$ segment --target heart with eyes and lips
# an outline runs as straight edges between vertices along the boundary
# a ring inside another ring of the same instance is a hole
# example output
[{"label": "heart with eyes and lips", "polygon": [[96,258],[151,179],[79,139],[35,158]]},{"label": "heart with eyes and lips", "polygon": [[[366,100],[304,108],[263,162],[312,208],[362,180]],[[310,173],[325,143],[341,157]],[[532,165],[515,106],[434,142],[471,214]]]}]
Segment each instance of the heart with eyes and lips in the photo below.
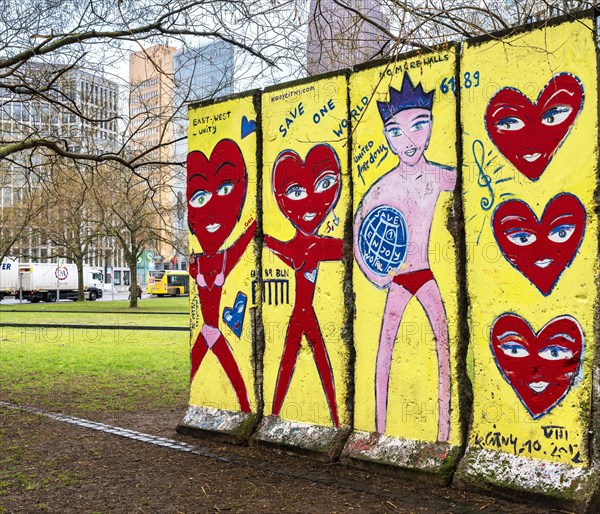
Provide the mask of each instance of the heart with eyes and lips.
[{"label": "heart with eyes and lips", "polygon": [[485,116],[486,128],[490,138],[502,154],[524,175],[532,181],[538,180],[560,145],[566,137],[583,105],[584,96],[583,87],[577,78],[566,72],[554,76],[539,94],[537,101],[533,103],[518,89],[507,87],[500,90],[490,99]]},{"label": "heart with eyes and lips", "polygon": [[286,150],[280,153],[275,162],[272,181],[273,192],[279,207],[282,212],[298,230],[307,235],[315,233],[336,204],[340,193],[340,164],[337,156],[332,147],[326,144],[315,145],[308,153],[304,162],[294,150]]},{"label": "heart with eyes and lips", "polygon": [[490,337],[490,346],[497,366],[504,379],[509,383],[522,403],[534,419],[541,417],[558,405],[568,392],[580,371],[584,348],[584,334],[578,322],[570,316],[560,316],[550,321],[536,334],[530,325],[521,317],[513,313],[506,313],[497,318],[492,327]]},{"label": "heart with eyes and lips", "polygon": [[545,297],[550,294],[563,272],[572,262],[580,246],[584,235],[586,219],[585,208],[577,197],[569,193],[562,193],[549,200],[539,221],[527,202],[520,200],[511,200],[501,203],[493,213],[492,224],[494,236],[504,256],[511,264],[534,284]]},{"label": "heart with eyes and lips", "polygon": [[240,217],[246,194],[248,181],[246,166],[240,147],[232,140],[224,139],[217,142],[209,158],[200,151],[191,151],[187,157],[187,181],[188,223],[191,231],[197,238],[204,252],[214,255],[228,238]]}]

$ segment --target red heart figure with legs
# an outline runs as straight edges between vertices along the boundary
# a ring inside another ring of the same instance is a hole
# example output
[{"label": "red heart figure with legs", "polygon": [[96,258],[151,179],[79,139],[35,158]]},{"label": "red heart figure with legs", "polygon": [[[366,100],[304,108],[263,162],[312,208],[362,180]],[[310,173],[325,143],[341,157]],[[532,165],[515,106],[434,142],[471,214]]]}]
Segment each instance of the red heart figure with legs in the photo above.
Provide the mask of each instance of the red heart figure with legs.
[{"label": "red heart figure with legs", "polygon": [[335,206],[339,198],[341,177],[339,160],[333,148],[326,144],[318,144],[308,152],[305,162],[294,150],[286,150],[280,153],[274,164],[272,182],[272,187],[279,209],[297,230],[292,240],[283,242],[265,234],[265,245],[295,272],[296,288],[296,298],[287,331],[276,385],[272,413],[278,415],[288,390],[301,346],[303,334],[310,345],[325,394],[334,426],[339,426],[333,374],[328,354],[315,312],[312,304],[320,262],[342,260],[343,240],[318,235],[317,231],[327,216]]},{"label": "red heart figure with legs", "polygon": [[188,219],[190,230],[197,238],[204,253],[191,255],[189,273],[197,281],[201,309],[204,323],[191,351],[191,382],[209,349],[213,352],[223,367],[237,396],[240,409],[244,412],[251,412],[247,389],[230,345],[218,328],[220,304],[224,282],[252,240],[256,229],[255,220],[229,248],[221,250],[240,218],[247,190],[248,177],[243,156],[237,144],[232,139],[219,140],[208,159],[201,151],[192,151],[187,158],[187,185]]}]

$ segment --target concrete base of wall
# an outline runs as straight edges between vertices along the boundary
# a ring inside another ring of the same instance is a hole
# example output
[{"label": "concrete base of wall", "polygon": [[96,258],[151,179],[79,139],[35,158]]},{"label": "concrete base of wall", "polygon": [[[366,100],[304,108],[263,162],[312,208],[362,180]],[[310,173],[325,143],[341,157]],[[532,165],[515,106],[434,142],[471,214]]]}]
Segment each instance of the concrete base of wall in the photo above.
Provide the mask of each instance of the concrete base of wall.
[{"label": "concrete base of wall", "polygon": [[341,457],[341,462],[346,465],[362,469],[380,471],[390,474],[411,478],[420,478],[429,482],[433,481],[444,486],[449,484],[461,453],[461,447],[443,443],[432,443],[421,441],[405,440],[375,433],[355,431],[350,436],[343,450]]},{"label": "concrete base of wall", "polygon": [[224,442],[235,444],[242,444],[246,442],[256,427],[260,418],[259,414],[253,413],[235,412],[212,408],[195,406],[190,406],[185,415],[177,427],[177,432],[192,435],[198,437],[204,437]]},{"label": "concrete base of wall", "polygon": [[484,492],[511,499],[533,500],[554,509],[560,508],[579,513],[596,513],[600,511],[599,499],[600,491],[600,469],[575,467],[564,464],[529,458],[478,448],[469,447],[460,463],[453,481],[453,487],[467,491]]},{"label": "concrete base of wall", "polygon": [[285,420],[275,416],[266,416],[262,420],[255,434],[250,439],[250,445],[286,448],[299,453],[308,454],[320,461],[329,462],[337,460],[351,429],[327,427]]}]

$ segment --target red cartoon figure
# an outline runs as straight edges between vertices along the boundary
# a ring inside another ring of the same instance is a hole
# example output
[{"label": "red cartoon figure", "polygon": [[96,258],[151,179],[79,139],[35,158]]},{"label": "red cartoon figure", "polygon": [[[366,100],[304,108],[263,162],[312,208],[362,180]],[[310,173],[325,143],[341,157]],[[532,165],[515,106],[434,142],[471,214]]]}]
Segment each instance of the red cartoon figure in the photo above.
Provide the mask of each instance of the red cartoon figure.
[{"label": "red cartoon figure", "polygon": [[318,235],[317,231],[338,200],[340,191],[340,163],[334,150],[327,144],[318,144],[309,151],[304,162],[296,152],[289,150],[281,152],[273,165],[272,188],[279,208],[296,229],[296,235],[285,243],[265,234],[265,245],[295,271],[296,296],[286,335],[274,396],[272,413],[278,416],[289,387],[300,349],[303,334],[310,345],[325,394],[334,426],[339,427],[333,374],[328,354],[314,309],[312,304],[320,262],[342,260],[343,240]]},{"label": "red cartoon figure", "polygon": [[190,230],[197,238],[204,252],[191,255],[189,270],[191,276],[197,281],[201,310],[204,323],[191,351],[191,381],[195,375],[209,349],[215,354],[227,375],[236,394],[242,412],[251,412],[248,393],[231,347],[218,327],[222,291],[226,278],[237,263],[253,238],[256,228],[256,222],[252,223],[239,239],[228,248],[220,250],[240,218],[246,195],[248,179],[244,158],[238,145],[232,140],[225,139],[218,142],[209,158],[199,151],[189,153],[187,159],[187,185],[188,219]]},{"label": "red cartoon figure", "polygon": [[578,322],[570,316],[560,316],[551,320],[536,334],[532,328],[523,318],[513,313],[505,313],[497,318],[491,329],[490,344],[495,361],[503,377],[511,386],[534,420],[542,417],[559,404],[576,381],[580,372],[584,349],[584,334]]}]

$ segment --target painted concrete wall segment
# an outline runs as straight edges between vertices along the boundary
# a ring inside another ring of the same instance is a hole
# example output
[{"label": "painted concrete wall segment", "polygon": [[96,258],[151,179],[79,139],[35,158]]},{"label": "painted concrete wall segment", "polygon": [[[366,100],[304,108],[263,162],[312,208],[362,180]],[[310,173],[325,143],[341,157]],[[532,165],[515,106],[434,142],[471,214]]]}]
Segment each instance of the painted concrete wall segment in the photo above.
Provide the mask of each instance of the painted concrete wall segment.
[{"label": "painted concrete wall segment", "polygon": [[[572,497],[586,494],[586,470],[591,469],[589,439],[595,345],[594,314],[597,303],[598,249],[596,204],[594,198],[598,169],[598,120],[596,56],[593,22],[583,19],[537,29],[508,38],[464,45],[461,63],[461,115],[464,153],[463,186],[467,249],[467,279],[470,302],[470,324],[474,399],[473,416],[466,457],[461,464],[460,479],[480,482]],[[498,467],[519,468],[522,479],[518,480]],[[541,476],[536,473],[540,465],[548,470]]]},{"label": "painted concrete wall segment", "polygon": [[194,408],[183,424],[221,431],[225,419],[226,431],[242,431],[236,435],[245,438],[257,417],[258,398],[256,392],[253,347],[253,312],[261,299],[255,295],[257,260],[254,244],[257,222],[257,114],[253,95],[246,95],[224,101],[200,106],[189,111],[189,151],[187,159],[187,191],[188,223],[190,231],[191,319],[191,344],[190,406]]},{"label": "painted concrete wall segment", "polygon": [[345,322],[344,277],[343,251],[344,247],[344,230],[350,198],[348,183],[347,129],[341,124],[347,120],[347,79],[343,73],[307,83],[299,83],[265,92],[262,99],[264,140],[263,151],[263,220],[264,226],[263,271],[265,346],[264,369],[265,414],[277,418],[263,421],[255,440],[270,440],[274,423],[282,433],[294,430],[294,423],[304,423],[335,430],[350,426],[351,421],[348,409],[349,351],[342,334]]},{"label": "painted concrete wall segment", "polygon": [[356,347],[355,396],[355,431],[346,448],[346,457],[379,462],[382,451],[374,448],[395,438],[405,442],[406,468],[423,452],[437,444],[438,469],[450,456],[449,448],[460,446],[460,434],[456,366],[458,310],[455,246],[448,225],[456,182],[456,100],[453,92],[456,61],[455,47],[450,47],[433,53],[411,55],[387,64],[355,72],[350,79],[351,118],[354,124],[352,139],[352,171],[354,187],[354,288],[356,299],[355,343]]}]

